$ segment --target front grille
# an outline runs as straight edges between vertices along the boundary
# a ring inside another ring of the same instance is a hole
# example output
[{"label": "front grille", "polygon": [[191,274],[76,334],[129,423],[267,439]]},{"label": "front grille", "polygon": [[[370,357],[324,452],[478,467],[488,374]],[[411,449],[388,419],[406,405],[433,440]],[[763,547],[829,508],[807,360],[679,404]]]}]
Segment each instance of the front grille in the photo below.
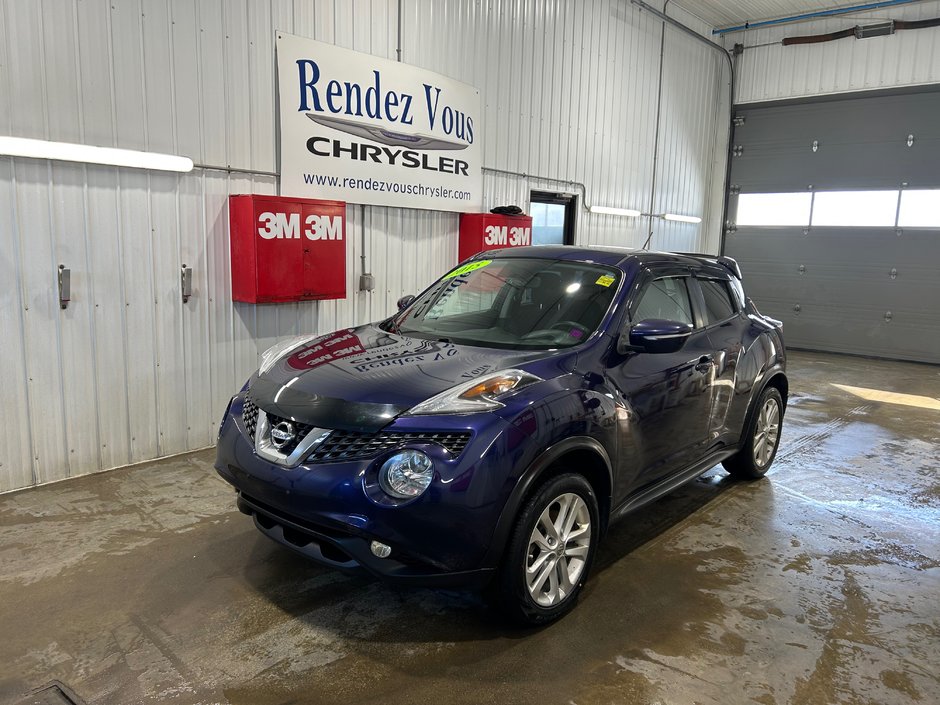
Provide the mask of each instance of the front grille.
[{"label": "front grille", "polygon": [[249,395],[246,394],[243,404],[243,410],[242,414],[244,424],[250,438],[254,440],[256,426],[258,415],[258,408]]},{"label": "front grille", "polygon": [[[278,450],[285,455],[290,455],[314,426],[309,424],[300,423],[268,413],[267,417],[269,430],[281,422],[289,422],[294,428],[294,439]],[[254,441],[259,409],[250,396],[246,395],[243,405],[243,421],[250,438]]]},{"label": "front grille", "polygon": [[[360,460],[372,458],[382,452],[400,447],[406,444],[422,443],[435,444],[442,447],[455,457],[461,454],[473,435],[469,432],[392,432],[364,433],[335,430],[307,457],[310,462],[330,462]],[[267,417],[270,428],[283,421],[288,421],[293,425],[296,439],[279,450],[288,456],[312,429],[314,425],[300,423],[268,413]],[[247,432],[253,443],[257,424],[259,408],[247,393],[243,403],[242,417]]]},{"label": "front grille", "polygon": [[280,423],[284,422],[288,423],[293,427],[294,433],[293,439],[288,443],[278,449],[278,452],[288,456],[295,450],[297,446],[315,426],[298,422],[268,413],[267,417],[269,433],[270,435],[270,430]]},{"label": "front grille", "polygon": [[394,432],[364,433],[341,431],[337,430],[331,433],[308,457],[311,462],[330,462],[356,460],[372,458],[384,451],[393,449],[407,444],[424,443],[440,445],[456,457],[462,453],[471,438],[471,432]]}]

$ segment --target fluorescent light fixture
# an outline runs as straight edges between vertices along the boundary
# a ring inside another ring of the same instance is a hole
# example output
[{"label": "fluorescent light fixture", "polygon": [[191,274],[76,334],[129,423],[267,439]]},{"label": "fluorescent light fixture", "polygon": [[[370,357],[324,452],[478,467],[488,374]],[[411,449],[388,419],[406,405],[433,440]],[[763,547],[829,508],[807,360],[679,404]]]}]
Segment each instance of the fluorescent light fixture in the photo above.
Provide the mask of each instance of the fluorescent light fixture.
[{"label": "fluorescent light fixture", "polygon": [[662,216],[665,220],[698,224],[703,220],[699,217],[693,216],[687,216],[667,213]]},{"label": "fluorescent light fixture", "polygon": [[602,206],[590,206],[589,210],[591,213],[615,215],[631,217],[637,217],[641,215],[641,212],[636,210]]},{"label": "fluorescent light fixture", "polygon": [[178,172],[190,172],[193,168],[193,161],[187,157],[152,152],[92,146],[88,145],[4,136],[0,136],[0,155],[31,158],[56,160]]}]

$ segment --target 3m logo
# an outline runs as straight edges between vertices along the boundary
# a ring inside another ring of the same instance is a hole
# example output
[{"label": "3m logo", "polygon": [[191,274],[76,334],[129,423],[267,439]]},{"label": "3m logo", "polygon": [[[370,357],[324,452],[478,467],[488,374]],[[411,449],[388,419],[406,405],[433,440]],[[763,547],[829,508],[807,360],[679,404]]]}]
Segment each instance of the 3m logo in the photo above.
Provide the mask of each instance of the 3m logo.
[{"label": "3m logo", "polygon": [[[267,240],[278,239],[301,239],[301,214],[265,211],[258,216],[258,233],[260,237]],[[304,221],[303,234],[308,240],[316,241],[321,240],[343,240],[343,223],[342,216],[308,215]]]},{"label": "3m logo", "polygon": [[527,246],[531,244],[531,229],[527,227],[514,227],[489,225],[485,227],[484,244],[488,246],[498,245],[509,246]]}]

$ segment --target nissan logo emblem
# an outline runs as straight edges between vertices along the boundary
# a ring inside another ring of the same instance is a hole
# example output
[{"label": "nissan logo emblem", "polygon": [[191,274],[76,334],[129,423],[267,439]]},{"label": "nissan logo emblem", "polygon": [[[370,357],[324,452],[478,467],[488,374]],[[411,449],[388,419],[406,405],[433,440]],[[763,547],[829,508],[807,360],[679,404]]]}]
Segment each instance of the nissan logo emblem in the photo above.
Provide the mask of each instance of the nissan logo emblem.
[{"label": "nissan logo emblem", "polygon": [[293,426],[290,422],[282,421],[272,427],[270,434],[272,444],[279,450],[294,440],[295,436],[295,431]]}]

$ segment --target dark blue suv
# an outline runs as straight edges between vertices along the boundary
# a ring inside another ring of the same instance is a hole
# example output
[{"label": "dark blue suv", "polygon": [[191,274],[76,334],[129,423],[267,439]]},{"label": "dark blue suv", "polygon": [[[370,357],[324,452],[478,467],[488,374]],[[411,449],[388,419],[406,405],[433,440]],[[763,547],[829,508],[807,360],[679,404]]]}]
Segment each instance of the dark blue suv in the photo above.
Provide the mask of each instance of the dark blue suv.
[{"label": "dark blue suv", "polygon": [[589,571],[598,543],[609,524],[722,462],[733,478],[758,479],[770,468],[778,445],[788,389],[781,323],[760,314],[745,296],[737,263],[727,258],[605,248],[535,247],[481,253],[446,274],[419,296],[401,299],[399,312],[385,321],[324,335],[286,340],[263,354],[262,365],[230,403],[220,429],[216,469],[237,491],[237,504],[268,537],[323,564],[406,584],[491,587],[498,602],[514,616],[532,624],[551,621],[572,608]]}]

